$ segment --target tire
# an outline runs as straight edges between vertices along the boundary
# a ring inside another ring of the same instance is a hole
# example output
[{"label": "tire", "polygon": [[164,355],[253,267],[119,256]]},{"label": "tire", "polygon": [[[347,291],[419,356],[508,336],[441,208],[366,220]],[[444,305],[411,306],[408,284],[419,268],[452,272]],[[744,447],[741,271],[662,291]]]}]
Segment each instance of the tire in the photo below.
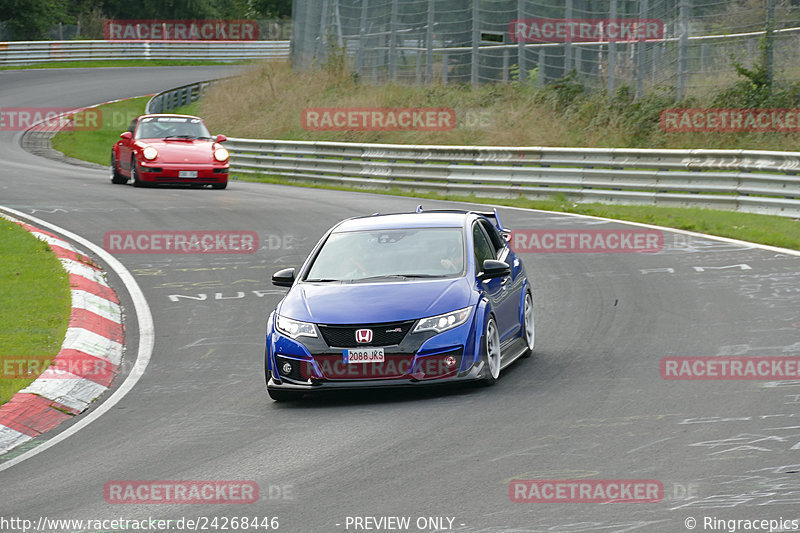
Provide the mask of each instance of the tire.
[{"label": "tire", "polygon": [[523,321],[522,328],[523,330],[522,337],[528,347],[522,355],[523,359],[531,356],[535,345],[535,327],[533,299],[530,289],[526,289],[526,292],[523,305]]},{"label": "tire", "polygon": [[114,184],[123,184],[127,183],[128,179],[120,174],[118,170],[113,150],[111,154],[110,167],[110,172],[111,182]]},{"label": "tire", "polygon": [[147,185],[139,179],[138,175],[137,164],[135,156],[131,158],[131,168],[130,172],[134,187],[146,187]]},{"label": "tire", "polygon": [[277,402],[283,402],[296,401],[302,398],[303,393],[299,391],[279,390],[268,388],[268,393],[271,399]]},{"label": "tire", "polygon": [[223,183],[217,184],[212,184],[212,188],[215,189],[226,189],[227,185],[227,182]]},{"label": "tire", "polygon": [[500,374],[501,354],[499,334],[494,316],[490,316],[486,324],[482,338],[481,351],[484,364],[484,375],[480,383],[485,386],[489,386],[494,385]]}]

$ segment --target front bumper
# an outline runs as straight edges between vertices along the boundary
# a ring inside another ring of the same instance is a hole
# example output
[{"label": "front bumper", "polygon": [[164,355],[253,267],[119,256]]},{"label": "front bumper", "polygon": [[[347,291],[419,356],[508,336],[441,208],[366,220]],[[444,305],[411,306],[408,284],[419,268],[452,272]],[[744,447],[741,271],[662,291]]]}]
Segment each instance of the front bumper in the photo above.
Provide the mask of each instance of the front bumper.
[{"label": "front bumper", "polygon": [[406,388],[440,386],[462,382],[472,382],[480,380],[484,373],[484,364],[481,362],[473,365],[467,372],[460,372],[456,375],[449,377],[437,379],[420,379],[409,378],[332,381],[328,380],[318,381],[313,380],[301,383],[284,379],[276,380],[274,374],[269,378],[266,388],[276,390],[286,390],[302,392],[313,392],[327,390],[352,390],[386,388]]},{"label": "front bumper", "polygon": [[[268,328],[266,356],[266,380],[268,389],[278,390],[311,391],[329,389],[351,389],[397,387],[415,387],[478,380],[483,377],[484,366],[478,353],[479,338],[474,319],[442,333],[429,332],[407,333],[398,344],[383,346],[385,355],[383,363],[346,363],[343,354],[344,349],[327,343],[324,334],[314,338],[302,337],[302,342],[285,336],[272,327]],[[370,325],[378,332],[384,325]]]},{"label": "front bumper", "polygon": [[[176,184],[180,183],[197,184],[214,184],[227,183],[229,171],[229,164],[211,165],[206,164],[202,165],[163,163],[154,161],[152,162],[139,162],[139,168],[138,177],[140,181],[150,183],[163,183]],[[180,177],[180,171],[193,171],[197,172],[197,177],[189,178],[184,178]]]}]

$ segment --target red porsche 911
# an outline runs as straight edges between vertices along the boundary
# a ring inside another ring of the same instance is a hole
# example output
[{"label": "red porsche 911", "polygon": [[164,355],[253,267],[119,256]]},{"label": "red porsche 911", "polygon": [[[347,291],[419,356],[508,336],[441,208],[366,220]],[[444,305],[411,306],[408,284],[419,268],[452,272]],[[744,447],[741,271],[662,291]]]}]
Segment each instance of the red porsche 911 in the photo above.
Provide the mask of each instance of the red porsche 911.
[{"label": "red porsche 911", "polygon": [[131,180],[136,188],[163,184],[190,184],[195,186],[208,185],[217,189],[223,189],[227,187],[229,167],[229,152],[220,144],[227,139],[224,135],[211,136],[203,120],[195,116],[172,114],[151,114],[137,117],[132,121],[128,130],[120,135],[120,140],[113,146],[111,156],[111,181],[116,184],[124,184]]}]

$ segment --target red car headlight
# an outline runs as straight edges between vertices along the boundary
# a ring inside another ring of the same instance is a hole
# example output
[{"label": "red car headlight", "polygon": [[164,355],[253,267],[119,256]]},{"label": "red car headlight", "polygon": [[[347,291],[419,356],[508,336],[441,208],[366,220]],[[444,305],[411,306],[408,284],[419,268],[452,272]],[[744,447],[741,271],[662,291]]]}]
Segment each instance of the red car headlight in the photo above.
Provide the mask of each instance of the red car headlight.
[{"label": "red car headlight", "polygon": [[214,157],[217,161],[222,162],[227,161],[229,157],[229,153],[226,149],[222,147],[219,147],[214,150]]},{"label": "red car headlight", "polygon": [[150,146],[146,146],[142,151],[142,155],[148,160],[153,160],[157,157],[158,153],[158,152],[155,147]]}]

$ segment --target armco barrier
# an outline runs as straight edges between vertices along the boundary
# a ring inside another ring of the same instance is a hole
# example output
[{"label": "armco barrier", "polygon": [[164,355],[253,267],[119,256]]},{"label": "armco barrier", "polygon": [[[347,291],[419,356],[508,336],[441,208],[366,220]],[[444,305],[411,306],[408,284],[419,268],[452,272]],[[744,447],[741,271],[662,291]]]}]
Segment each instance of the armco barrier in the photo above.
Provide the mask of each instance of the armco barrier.
[{"label": "armco barrier", "polygon": [[182,60],[239,61],[253,59],[286,59],[289,55],[289,41],[117,41],[95,40],[78,40],[74,41],[12,41],[0,43],[0,66],[31,64],[43,62],[139,59],[164,60]]},{"label": "armco barrier", "polygon": [[394,187],[412,190],[506,198],[515,197],[546,198],[559,193],[571,201],[650,205],[670,207],[698,207],[795,217],[800,216],[800,153],[739,150],[659,150],[616,148],[592,148],[428,146],[268,140],[229,138],[225,145],[231,153],[232,172],[274,175],[300,180],[366,187]]},{"label": "armco barrier", "polygon": [[187,105],[199,99],[206,87],[214,82],[212,81],[201,82],[190,84],[158,93],[149,100],[144,111],[148,114],[153,113],[164,113],[185,105]]},{"label": "armco barrier", "polygon": [[[507,198],[517,197],[546,198],[561,193],[570,201],[649,205],[669,207],[698,207],[793,217],[800,217],[800,152],[785,152],[738,150],[660,150],[625,148],[500,147],[468,146],[365,144],[334,142],[269,140],[229,138],[225,144],[231,154],[231,168],[234,173],[256,173],[281,176],[297,180],[376,188],[395,187],[415,191],[463,194]],[[159,93],[153,99],[163,112],[175,107],[164,106],[163,102],[178,102],[198,93],[210,82],[203,82]]]}]

